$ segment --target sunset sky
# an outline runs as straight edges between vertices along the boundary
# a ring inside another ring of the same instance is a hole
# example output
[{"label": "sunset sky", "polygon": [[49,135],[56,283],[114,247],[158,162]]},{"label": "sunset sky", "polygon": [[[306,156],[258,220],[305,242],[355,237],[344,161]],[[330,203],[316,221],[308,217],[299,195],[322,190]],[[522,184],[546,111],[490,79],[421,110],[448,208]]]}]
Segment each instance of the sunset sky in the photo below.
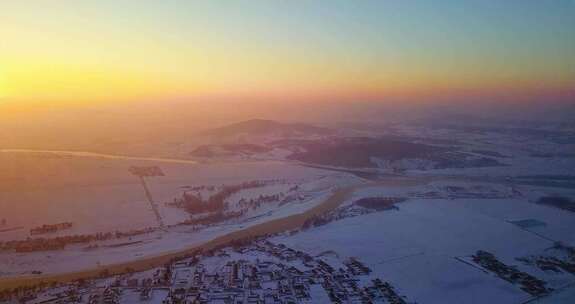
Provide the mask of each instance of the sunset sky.
[{"label": "sunset sky", "polygon": [[502,94],[507,96],[552,98],[573,92],[575,85],[575,1],[563,0],[391,1],[278,1],[92,0],[0,0],[0,100],[22,103],[29,102],[71,103],[176,98],[312,100],[383,100],[399,96],[419,98],[444,94],[463,97]]}]

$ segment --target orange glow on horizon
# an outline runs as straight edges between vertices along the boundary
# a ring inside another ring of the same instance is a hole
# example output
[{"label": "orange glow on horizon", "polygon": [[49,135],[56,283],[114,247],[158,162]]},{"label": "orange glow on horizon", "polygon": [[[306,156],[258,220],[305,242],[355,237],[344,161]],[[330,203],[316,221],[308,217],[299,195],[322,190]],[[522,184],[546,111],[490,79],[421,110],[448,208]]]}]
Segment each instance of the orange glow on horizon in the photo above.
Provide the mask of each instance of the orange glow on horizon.
[{"label": "orange glow on horizon", "polygon": [[[7,12],[0,35],[3,39],[0,51],[0,96],[4,102],[46,104],[99,104],[141,100],[194,99],[263,100],[267,99],[291,101],[339,100],[346,101],[408,99],[430,99],[440,96],[502,95],[523,97],[532,94],[553,96],[572,89],[575,84],[575,63],[571,54],[575,46],[572,42],[572,14],[560,4],[542,4],[531,12],[517,10],[517,4],[509,4],[498,20],[502,25],[492,24],[493,11],[459,10],[452,4],[436,11],[414,10],[410,5],[374,2],[364,7],[333,3],[335,11],[325,11],[325,5],[314,4],[307,13],[288,3],[283,8],[306,15],[293,18],[277,14],[276,4],[253,4],[251,9],[229,9],[225,5],[185,3],[178,5],[154,3],[117,5],[114,1],[39,3],[24,0],[0,4],[0,10]],[[387,13],[394,11],[403,12],[402,18]],[[538,19],[525,18],[536,12]]]}]

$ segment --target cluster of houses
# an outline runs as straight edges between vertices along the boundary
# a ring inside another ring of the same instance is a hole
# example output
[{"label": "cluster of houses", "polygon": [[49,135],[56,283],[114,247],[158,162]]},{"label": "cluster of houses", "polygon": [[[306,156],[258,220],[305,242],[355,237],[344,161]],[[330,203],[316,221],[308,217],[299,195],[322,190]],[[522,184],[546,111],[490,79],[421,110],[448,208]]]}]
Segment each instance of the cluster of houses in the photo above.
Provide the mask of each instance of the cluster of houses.
[{"label": "cluster of houses", "polygon": [[68,229],[72,228],[73,224],[72,222],[62,222],[64,223],[50,224],[45,224],[41,226],[33,228],[29,231],[31,235],[36,235],[50,233],[54,233],[59,231]]},{"label": "cluster of houses", "polygon": [[549,256],[540,256],[533,259],[532,263],[536,266],[542,270],[547,271],[559,272],[564,271],[575,275],[575,261],[572,260],[570,261],[558,259],[557,257]]},{"label": "cluster of houses", "polygon": [[540,255],[518,258],[518,260],[526,264],[535,266],[544,271],[550,271],[558,273],[561,272],[567,272],[575,275],[575,248],[564,244],[558,241],[553,247],[546,250],[547,255]]},{"label": "cluster of houses", "polygon": [[120,302],[121,290],[120,290],[116,288],[107,287],[100,293],[93,293],[89,294],[88,299],[88,304],[119,304]]},{"label": "cluster of houses", "polygon": [[513,284],[519,284],[524,291],[534,296],[539,296],[547,294],[553,290],[546,287],[546,282],[535,277],[527,273],[520,271],[514,267],[509,266],[501,262],[490,252],[479,250],[472,257],[473,261],[485,269],[495,274],[499,277]]},{"label": "cluster of houses", "polygon": [[200,303],[265,304],[296,303],[382,303],[407,304],[405,298],[399,295],[392,285],[372,276],[371,269],[358,260],[353,258],[334,263],[282,245],[269,242],[265,240],[260,240],[240,247],[229,247],[174,261],[156,269],[140,273],[129,273],[109,278],[96,279],[85,282],[66,285],[65,292],[54,293],[47,289],[19,301],[28,304],[55,303],[119,304],[124,303],[191,304]]},{"label": "cluster of houses", "polygon": [[383,282],[378,278],[372,281],[373,286],[367,288],[367,292],[371,299],[377,300],[381,300],[381,299],[385,300],[385,303],[396,304],[407,304],[406,300],[396,292],[393,286],[387,282]]}]

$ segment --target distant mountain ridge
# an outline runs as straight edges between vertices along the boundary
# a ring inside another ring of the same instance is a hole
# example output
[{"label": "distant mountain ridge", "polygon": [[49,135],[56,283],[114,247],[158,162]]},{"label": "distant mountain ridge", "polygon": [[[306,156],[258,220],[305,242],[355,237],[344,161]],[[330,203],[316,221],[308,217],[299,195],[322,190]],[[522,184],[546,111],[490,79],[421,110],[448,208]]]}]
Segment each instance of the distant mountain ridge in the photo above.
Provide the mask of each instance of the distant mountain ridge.
[{"label": "distant mountain ridge", "polygon": [[272,120],[258,119],[251,119],[216,128],[205,131],[202,134],[216,136],[233,136],[241,134],[259,135],[276,134],[280,134],[286,136],[294,136],[302,134],[309,135],[327,135],[335,133],[331,129],[300,123],[284,123]]}]

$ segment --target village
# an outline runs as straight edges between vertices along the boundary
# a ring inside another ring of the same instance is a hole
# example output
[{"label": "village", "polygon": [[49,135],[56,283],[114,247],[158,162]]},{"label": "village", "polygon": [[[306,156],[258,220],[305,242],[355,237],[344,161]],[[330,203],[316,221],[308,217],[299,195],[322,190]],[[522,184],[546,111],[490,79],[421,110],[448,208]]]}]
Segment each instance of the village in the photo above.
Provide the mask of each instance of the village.
[{"label": "village", "polygon": [[30,231],[30,235],[37,235],[41,234],[54,233],[63,230],[69,229],[73,226],[73,222],[62,222],[64,223],[50,224],[45,224],[41,226],[33,228]]},{"label": "village", "polygon": [[282,245],[272,243],[263,238],[250,242],[235,242],[224,248],[209,251],[173,261],[162,267],[139,273],[131,272],[117,276],[90,280],[82,280],[45,289],[38,288],[1,294],[0,299],[10,303],[87,303],[91,304],[154,303],[170,304],[175,303],[328,303],[385,303],[402,304],[411,303],[394,288],[390,283],[371,275],[371,269],[356,258],[348,258],[339,263],[334,263]]},{"label": "village", "polygon": [[498,260],[492,253],[480,250],[472,257],[473,261],[489,271],[494,273],[499,277],[511,283],[520,285],[522,290],[534,296],[539,296],[547,294],[553,290],[553,289],[546,287],[546,282],[535,277],[527,273],[520,271],[513,267],[507,265]]}]

